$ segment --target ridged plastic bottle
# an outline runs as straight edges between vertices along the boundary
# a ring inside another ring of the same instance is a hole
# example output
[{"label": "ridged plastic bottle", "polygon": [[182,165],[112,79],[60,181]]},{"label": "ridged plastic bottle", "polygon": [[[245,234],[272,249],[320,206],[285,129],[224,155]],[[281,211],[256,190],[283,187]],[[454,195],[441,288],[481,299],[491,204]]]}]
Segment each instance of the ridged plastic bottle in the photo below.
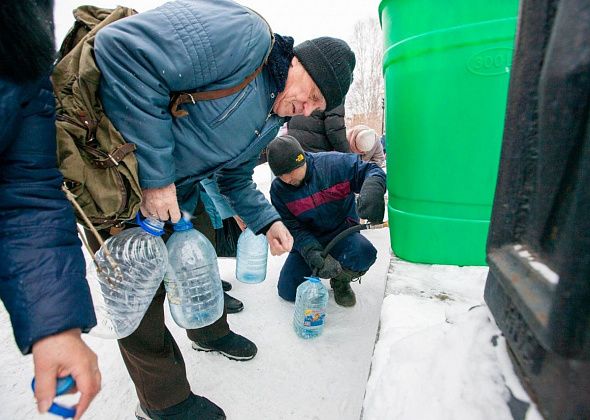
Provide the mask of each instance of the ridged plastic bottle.
[{"label": "ridged plastic bottle", "polygon": [[324,325],[328,300],[328,290],[317,277],[306,277],[306,281],[300,284],[297,288],[293,321],[293,326],[296,333],[299,337],[306,339],[317,337],[323,332]]},{"label": "ridged plastic bottle", "polygon": [[[164,243],[160,236],[164,233],[163,229],[164,223],[154,219],[149,218],[142,221],[137,217],[140,227],[127,229],[108,239],[96,254],[98,268],[97,275],[101,290],[102,302],[95,302],[95,309],[99,323],[92,331],[94,335],[106,338],[122,338],[126,337],[136,330],[164,277],[168,263],[168,254]],[[112,265],[104,251],[105,246],[109,251],[116,266]]]},{"label": "ridged plastic bottle", "polygon": [[174,227],[175,232],[166,243],[169,259],[169,268],[164,281],[172,317],[179,326],[186,329],[196,329],[212,324],[222,316],[224,305],[224,297],[217,262],[217,258],[214,247],[203,234],[194,229],[192,224],[182,218]]},{"label": "ridged plastic bottle", "polygon": [[247,227],[239,236],[237,245],[236,278],[245,283],[259,283],[265,280],[267,267],[268,243],[264,234],[256,235]]}]

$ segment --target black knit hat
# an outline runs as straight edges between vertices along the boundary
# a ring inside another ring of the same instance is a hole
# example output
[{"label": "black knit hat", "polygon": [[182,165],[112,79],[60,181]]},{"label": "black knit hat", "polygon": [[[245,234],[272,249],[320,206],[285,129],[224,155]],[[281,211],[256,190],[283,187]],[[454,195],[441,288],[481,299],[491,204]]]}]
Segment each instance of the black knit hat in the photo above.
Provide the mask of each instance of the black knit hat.
[{"label": "black knit hat", "polygon": [[306,41],[298,45],[294,49],[294,53],[319,88],[327,103],[326,110],[328,111],[342,104],[352,82],[353,72],[355,65],[355,56],[353,52],[345,41],[336,38],[326,37],[322,37]]},{"label": "black knit hat", "polygon": [[270,142],[267,148],[267,159],[270,167],[275,176],[280,176],[288,173],[304,165],[305,161],[304,152],[299,142],[294,137],[287,135],[277,137]]}]

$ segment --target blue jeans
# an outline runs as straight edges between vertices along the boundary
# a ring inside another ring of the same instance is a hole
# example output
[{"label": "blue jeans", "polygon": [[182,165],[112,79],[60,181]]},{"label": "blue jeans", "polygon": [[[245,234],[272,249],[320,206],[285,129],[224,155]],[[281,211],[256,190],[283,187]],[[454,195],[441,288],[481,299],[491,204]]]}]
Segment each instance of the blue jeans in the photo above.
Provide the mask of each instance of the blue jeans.
[{"label": "blue jeans", "polygon": [[[354,272],[365,272],[372,266],[376,259],[377,251],[375,247],[363,236],[360,233],[356,232],[339,241],[331,250],[329,254],[334,258],[339,261],[342,267]],[[305,281],[305,277],[312,275],[312,271],[298,251],[293,250],[289,255],[281,271],[277,287],[279,296],[288,301],[295,301],[297,287]]]}]

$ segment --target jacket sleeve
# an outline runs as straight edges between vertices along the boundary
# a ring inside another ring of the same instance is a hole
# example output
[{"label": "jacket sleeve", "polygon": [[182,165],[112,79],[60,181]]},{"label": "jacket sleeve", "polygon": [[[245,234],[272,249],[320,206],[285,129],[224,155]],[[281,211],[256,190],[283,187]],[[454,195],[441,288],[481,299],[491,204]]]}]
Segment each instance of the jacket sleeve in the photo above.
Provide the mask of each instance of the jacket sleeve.
[{"label": "jacket sleeve", "polygon": [[259,234],[261,230],[274,221],[280,220],[280,216],[274,208],[257,188],[252,178],[257,161],[257,155],[255,157],[235,168],[228,168],[220,170],[217,174],[217,181],[220,193],[226,198],[229,204],[244,221],[251,230],[257,234]]},{"label": "jacket sleeve", "polygon": [[350,149],[348,141],[346,137],[346,131],[344,117],[344,105],[341,105],[326,113],[324,122],[326,135],[329,141],[332,145],[335,151],[346,153],[350,153]]},{"label": "jacket sleeve", "polygon": [[[85,276],[85,264],[76,230],[74,214],[61,189],[62,177],[56,167],[56,152],[54,116],[54,101],[49,80],[44,78],[42,84],[36,83],[27,95],[21,88],[7,87],[7,83],[0,81],[0,127],[6,115],[12,115],[13,121],[9,129],[0,130],[0,198],[0,213],[2,220],[0,227],[0,254],[4,260],[0,267],[0,297],[9,313],[18,347],[25,354],[30,352],[33,344],[41,338],[77,327],[86,332],[96,324],[92,302]],[[19,100],[10,101],[13,93]]]},{"label": "jacket sleeve", "polygon": [[301,253],[301,249],[307,245],[316,244],[321,247],[320,244],[310,230],[304,227],[289,210],[284,202],[280,197],[278,184],[280,181],[276,178],[271,185],[270,195],[272,203],[281,217],[283,222],[290,232],[294,239],[293,248]]},{"label": "jacket sleeve", "polygon": [[171,90],[165,72],[178,72],[168,60],[159,65],[156,61],[157,54],[165,58],[166,53],[141,29],[141,22],[126,22],[134,17],[111,24],[99,32],[95,40],[95,52],[96,60],[102,74],[99,91],[105,112],[127,142],[134,143],[137,147],[136,151],[139,167],[140,184],[142,188],[152,188],[163,187],[175,181],[174,146],[172,139],[172,118],[167,109]]},{"label": "jacket sleeve", "polygon": [[382,178],[385,183],[386,179],[386,173],[374,162],[366,162],[362,161],[360,156],[355,154],[350,154],[345,156],[351,160],[350,169],[351,189],[358,194],[365,180],[370,177],[374,176]]}]

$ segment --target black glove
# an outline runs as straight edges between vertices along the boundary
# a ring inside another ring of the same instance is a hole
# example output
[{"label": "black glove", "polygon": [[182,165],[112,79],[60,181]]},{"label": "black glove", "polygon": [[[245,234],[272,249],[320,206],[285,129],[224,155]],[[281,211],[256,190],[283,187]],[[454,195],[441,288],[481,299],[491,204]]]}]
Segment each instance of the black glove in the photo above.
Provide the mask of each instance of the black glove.
[{"label": "black glove", "polygon": [[342,272],[342,268],[339,262],[330,255],[324,258],[322,255],[323,250],[319,244],[315,244],[302,248],[301,255],[312,270],[317,271],[317,276],[321,278],[331,278],[335,277]]},{"label": "black glove", "polygon": [[374,224],[378,224],[383,222],[385,206],[384,196],[385,192],[385,182],[381,177],[373,176],[366,179],[365,180],[361,188],[357,203],[357,209],[359,217],[365,219]]}]

